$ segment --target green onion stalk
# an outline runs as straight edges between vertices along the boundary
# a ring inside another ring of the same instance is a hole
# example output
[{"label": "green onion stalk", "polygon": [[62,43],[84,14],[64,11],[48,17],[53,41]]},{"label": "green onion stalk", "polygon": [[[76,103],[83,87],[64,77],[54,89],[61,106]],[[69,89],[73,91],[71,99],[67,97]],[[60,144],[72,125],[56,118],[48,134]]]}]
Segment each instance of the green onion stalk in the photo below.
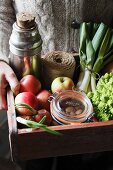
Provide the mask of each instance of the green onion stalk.
[{"label": "green onion stalk", "polygon": [[[27,126],[27,127],[34,128],[40,128],[44,130],[49,133],[56,135],[61,135],[61,133],[57,131],[53,130],[49,128],[48,127],[48,126],[44,124],[44,122],[46,118],[46,116],[42,116],[44,117],[38,122],[33,121],[24,119],[24,118],[18,116],[16,119],[17,121],[18,122]],[[26,108],[32,112],[34,116],[35,115],[38,114],[37,111],[27,104],[23,103],[17,103],[19,104],[15,104],[15,108]]]}]

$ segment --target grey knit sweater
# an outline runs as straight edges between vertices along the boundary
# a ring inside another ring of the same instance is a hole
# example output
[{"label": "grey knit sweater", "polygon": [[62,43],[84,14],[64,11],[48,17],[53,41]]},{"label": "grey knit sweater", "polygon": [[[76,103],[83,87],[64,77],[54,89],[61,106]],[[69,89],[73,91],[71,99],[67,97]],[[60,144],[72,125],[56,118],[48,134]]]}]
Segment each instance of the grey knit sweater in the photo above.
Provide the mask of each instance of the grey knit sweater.
[{"label": "grey knit sweater", "polygon": [[73,19],[76,19],[79,23],[83,21],[91,21],[100,22],[102,21],[109,25],[112,24],[113,12],[113,0],[0,0],[0,59],[8,61],[7,59],[9,51],[9,39],[12,29],[12,25],[15,21],[15,13],[23,11],[27,11],[34,14],[36,17],[36,23],[37,21],[39,31],[43,40],[43,52],[45,53],[49,51],[56,50],[60,50],[69,51],[73,48],[77,51],[78,51],[79,45],[79,37],[78,30],[74,29],[71,28],[71,23]]}]

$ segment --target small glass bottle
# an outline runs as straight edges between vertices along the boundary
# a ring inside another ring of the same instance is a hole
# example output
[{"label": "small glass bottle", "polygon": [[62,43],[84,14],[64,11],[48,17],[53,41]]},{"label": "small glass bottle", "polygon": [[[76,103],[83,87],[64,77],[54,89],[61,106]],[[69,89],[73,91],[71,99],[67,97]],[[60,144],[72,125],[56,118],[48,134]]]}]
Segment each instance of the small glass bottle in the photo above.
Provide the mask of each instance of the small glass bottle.
[{"label": "small glass bottle", "polygon": [[42,41],[35,21],[35,17],[28,13],[24,12],[20,13],[18,13],[16,17],[17,19],[15,23],[13,24],[13,28],[12,33],[10,37],[9,44],[10,49],[9,60],[11,66],[19,79],[26,75],[31,74],[35,75],[38,79],[39,78],[40,72],[40,59],[42,47]]},{"label": "small glass bottle", "polygon": [[59,124],[72,124],[85,122],[89,116],[93,113],[93,108],[92,104],[90,100],[86,95],[86,94],[80,91],[78,91],[68,90],[57,94],[55,94],[49,98],[50,102],[50,108],[51,114],[54,120]]}]

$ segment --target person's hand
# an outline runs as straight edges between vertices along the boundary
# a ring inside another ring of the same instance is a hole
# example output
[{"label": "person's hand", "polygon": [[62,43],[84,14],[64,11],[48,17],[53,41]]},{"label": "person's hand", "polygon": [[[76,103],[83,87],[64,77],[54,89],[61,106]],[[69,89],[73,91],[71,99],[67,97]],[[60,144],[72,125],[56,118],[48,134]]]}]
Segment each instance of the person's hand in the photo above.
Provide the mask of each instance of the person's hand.
[{"label": "person's hand", "polygon": [[0,110],[7,109],[6,93],[6,88],[9,84],[10,86],[10,87],[14,94],[17,95],[19,93],[19,89],[20,85],[18,80],[14,72],[10,66],[6,63],[4,61],[0,61]]}]

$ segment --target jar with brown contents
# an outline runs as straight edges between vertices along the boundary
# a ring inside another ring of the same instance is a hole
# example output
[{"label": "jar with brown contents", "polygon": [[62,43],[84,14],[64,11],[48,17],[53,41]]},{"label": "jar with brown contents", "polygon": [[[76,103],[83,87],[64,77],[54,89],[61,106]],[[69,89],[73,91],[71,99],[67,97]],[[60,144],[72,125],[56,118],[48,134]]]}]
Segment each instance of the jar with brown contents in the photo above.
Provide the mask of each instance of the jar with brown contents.
[{"label": "jar with brown contents", "polygon": [[91,102],[87,96],[82,92],[78,91],[68,90],[70,91],[65,91],[60,93],[53,98],[50,105],[51,114],[54,120],[58,122],[60,124],[72,124],[81,122],[85,122],[86,120],[90,115],[93,111],[93,107]]}]

